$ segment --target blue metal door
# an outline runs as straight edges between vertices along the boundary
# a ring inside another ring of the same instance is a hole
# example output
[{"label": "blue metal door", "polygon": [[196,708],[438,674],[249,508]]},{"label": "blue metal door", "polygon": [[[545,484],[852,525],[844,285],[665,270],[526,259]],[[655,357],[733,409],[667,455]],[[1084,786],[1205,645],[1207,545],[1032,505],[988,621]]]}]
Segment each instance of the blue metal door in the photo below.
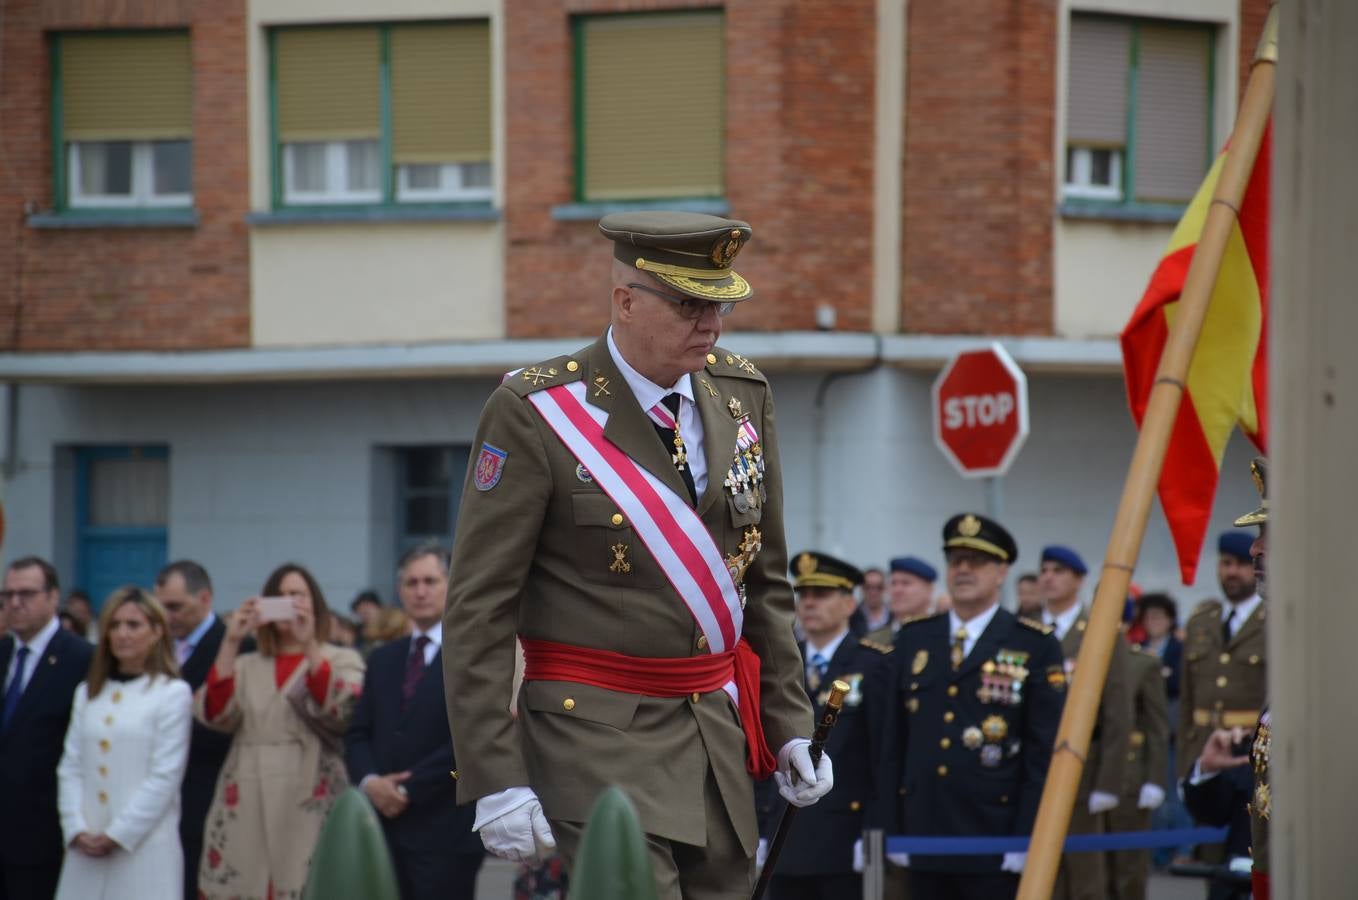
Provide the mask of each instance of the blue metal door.
[{"label": "blue metal door", "polygon": [[77,451],[76,482],[77,523],[76,586],[87,591],[97,609],[115,589],[131,583],[149,589],[167,557],[168,495],[168,448],[161,446],[85,447]]}]

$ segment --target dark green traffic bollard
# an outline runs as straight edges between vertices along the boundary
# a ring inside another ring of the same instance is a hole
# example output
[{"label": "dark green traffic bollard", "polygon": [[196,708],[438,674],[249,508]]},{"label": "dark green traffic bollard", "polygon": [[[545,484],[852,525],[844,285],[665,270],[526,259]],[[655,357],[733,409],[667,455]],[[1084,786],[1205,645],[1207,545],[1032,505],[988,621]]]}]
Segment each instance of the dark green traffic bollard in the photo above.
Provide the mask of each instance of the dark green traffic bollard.
[{"label": "dark green traffic bollard", "polygon": [[338,797],[320,833],[313,856],[302,900],[400,900],[400,892],[381,826],[368,800],[353,787]]},{"label": "dark green traffic bollard", "polygon": [[571,875],[570,900],[656,900],[656,889],[645,840],[634,808],[624,791],[612,785],[601,793],[591,812]]}]

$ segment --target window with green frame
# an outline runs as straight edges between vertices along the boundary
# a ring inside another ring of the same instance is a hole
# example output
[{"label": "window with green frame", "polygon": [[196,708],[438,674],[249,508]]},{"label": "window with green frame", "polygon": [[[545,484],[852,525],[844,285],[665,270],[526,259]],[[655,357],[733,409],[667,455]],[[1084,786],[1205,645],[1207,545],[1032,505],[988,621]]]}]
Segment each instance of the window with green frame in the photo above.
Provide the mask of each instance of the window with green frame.
[{"label": "window with green frame", "polygon": [[58,210],[105,211],[186,207],[192,206],[192,68],[189,35],[184,31],[54,33],[51,44],[54,205]]},{"label": "window with green frame", "polygon": [[274,161],[274,207],[381,205],[417,203],[486,202],[492,198],[490,26],[486,19],[444,22],[279,28],[271,30],[271,102]]},{"label": "window with green frame", "polygon": [[1071,18],[1067,88],[1064,199],[1082,203],[1128,205],[1183,205],[1191,199],[1211,163],[1213,152],[1214,61],[1215,27],[1206,24],[1075,14]]},{"label": "window with green frame", "polygon": [[724,194],[724,17],[722,11],[707,11],[580,16],[574,20],[576,64],[575,103],[577,150],[576,193],[578,201],[597,202],[675,198],[718,198]]}]

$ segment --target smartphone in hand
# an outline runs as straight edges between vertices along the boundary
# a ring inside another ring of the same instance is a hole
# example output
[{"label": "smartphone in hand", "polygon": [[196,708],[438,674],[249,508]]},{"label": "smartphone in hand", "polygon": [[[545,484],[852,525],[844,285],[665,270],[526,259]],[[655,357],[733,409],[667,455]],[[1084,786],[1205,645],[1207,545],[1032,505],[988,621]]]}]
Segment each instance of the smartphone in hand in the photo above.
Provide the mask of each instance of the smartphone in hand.
[{"label": "smartphone in hand", "polygon": [[258,617],[261,623],[277,621],[291,621],[295,616],[293,600],[290,596],[270,596],[259,598],[257,605]]}]

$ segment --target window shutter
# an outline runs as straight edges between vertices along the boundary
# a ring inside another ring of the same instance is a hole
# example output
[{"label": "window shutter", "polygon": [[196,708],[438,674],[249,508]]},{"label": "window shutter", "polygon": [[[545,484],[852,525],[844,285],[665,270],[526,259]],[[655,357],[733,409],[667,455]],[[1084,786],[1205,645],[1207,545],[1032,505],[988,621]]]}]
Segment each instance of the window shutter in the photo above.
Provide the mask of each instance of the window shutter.
[{"label": "window shutter", "polygon": [[612,16],[586,19],[581,31],[583,62],[583,163],[583,200],[716,196],[724,192],[723,161],[724,135],[724,27],[721,13],[690,13],[686,14]]},{"label": "window shutter", "polygon": [[373,139],[380,137],[380,52],[379,31],[374,27],[283,28],[275,33],[277,104],[279,139],[283,143],[295,142]]},{"label": "window shutter", "polygon": [[1128,22],[1103,17],[1073,16],[1071,22],[1067,87],[1068,96],[1066,129],[1068,144],[1121,149],[1126,142],[1128,83],[1131,26]]},{"label": "window shutter", "polygon": [[483,162],[491,159],[491,80],[490,27],[487,21],[394,27],[391,32],[393,159],[396,164]]},{"label": "window shutter", "polygon": [[62,128],[67,141],[190,139],[192,135],[192,65],[189,35],[185,32],[148,32],[136,34],[66,34],[60,36]]},{"label": "window shutter", "polygon": [[1138,83],[1134,184],[1135,198],[1140,201],[1182,203],[1191,200],[1207,170],[1210,151],[1208,145],[1211,30],[1197,27],[1143,24],[1139,30]]}]

